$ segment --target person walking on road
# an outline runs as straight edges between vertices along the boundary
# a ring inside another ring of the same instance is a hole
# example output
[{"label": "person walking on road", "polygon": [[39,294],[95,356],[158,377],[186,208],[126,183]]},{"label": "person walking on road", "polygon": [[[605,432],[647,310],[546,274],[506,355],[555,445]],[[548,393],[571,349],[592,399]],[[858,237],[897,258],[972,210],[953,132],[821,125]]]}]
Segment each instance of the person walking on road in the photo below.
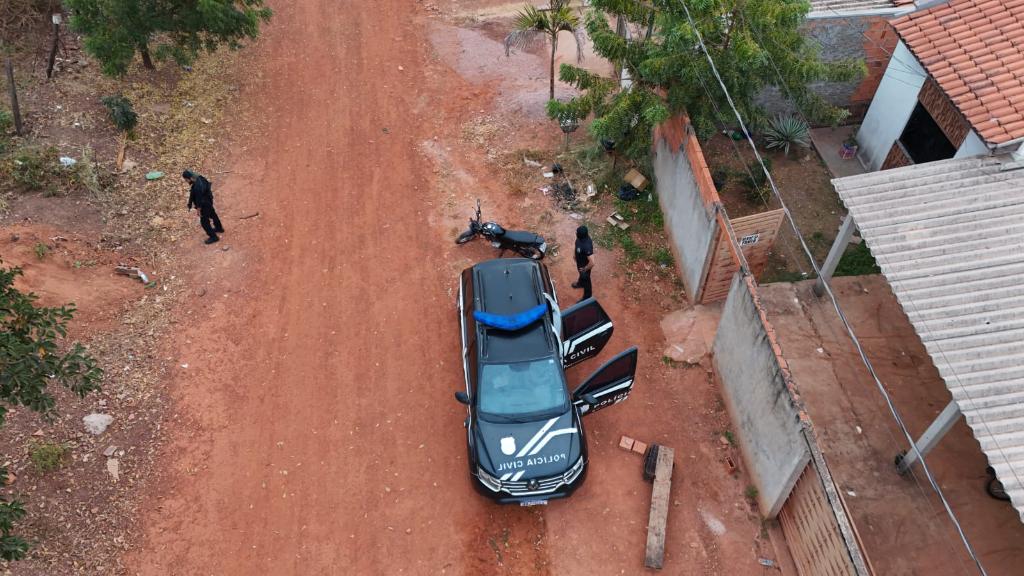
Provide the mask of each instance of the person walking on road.
[{"label": "person walking on road", "polygon": [[594,253],[592,240],[589,235],[589,229],[585,226],[579,226],[576,231],[577,238],[575,244],[575,249],[574,256],[579,275],[577,282],[573,283],[572,287],[578,289],[583,289],[582,301],[592,297],[592,287],[591,272],[594,266],[594,262],[593,255]]},{"label": "person walking on road", "polygon": [[188,205],[190,212],[195,205],[199,213],[200,225],[208,236],[204,244],[211,244],[219,241],[218,233],[225,233],[214,207],[211,183],[204,177],[185,169],[182,175],[184,179],[191,183]]}]

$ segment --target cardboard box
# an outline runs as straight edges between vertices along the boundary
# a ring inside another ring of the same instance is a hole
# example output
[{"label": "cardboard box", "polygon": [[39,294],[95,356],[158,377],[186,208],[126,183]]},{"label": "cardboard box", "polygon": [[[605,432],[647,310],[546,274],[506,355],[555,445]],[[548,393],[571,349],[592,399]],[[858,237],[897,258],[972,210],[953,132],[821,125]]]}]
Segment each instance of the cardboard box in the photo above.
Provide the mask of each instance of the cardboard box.
[{"label": "cardboard box", "polygon": [[648,181],[644,176],[635,169],[630,169],[625,175],[623,180],[628,183],[641,192],[646,188]]}]

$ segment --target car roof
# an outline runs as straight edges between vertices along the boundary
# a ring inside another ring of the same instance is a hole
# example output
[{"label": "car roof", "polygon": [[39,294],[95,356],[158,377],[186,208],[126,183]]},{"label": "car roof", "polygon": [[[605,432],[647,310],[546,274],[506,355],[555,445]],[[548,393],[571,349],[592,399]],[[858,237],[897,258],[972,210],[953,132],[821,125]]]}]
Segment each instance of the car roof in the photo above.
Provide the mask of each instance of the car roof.
[{"label": "car roof", "polygon": [[[473,269],[476,309],[493,314],[510,315],[522,312],[545,302],[543,294],[542,264],[532,260],[515,258],[511,259],[497,259],[478,264]],[[544,321],[536,322],[520,330],[509,331],[492,328],[478,324],[480,332],[480,352],[482,361],[488,363],[506,363],[548,357],[554,355],[554,343],[549,333],[550,316],[544,315]]]}]

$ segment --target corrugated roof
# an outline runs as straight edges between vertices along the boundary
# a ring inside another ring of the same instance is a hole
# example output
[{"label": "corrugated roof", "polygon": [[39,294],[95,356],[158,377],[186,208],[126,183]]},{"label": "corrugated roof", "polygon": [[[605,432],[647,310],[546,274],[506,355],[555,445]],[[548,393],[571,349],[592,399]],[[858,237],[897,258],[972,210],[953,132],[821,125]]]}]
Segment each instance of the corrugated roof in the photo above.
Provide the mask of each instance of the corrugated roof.
[{"label": "corrugated roof", "polygon": [[942,4],[898,18],[892,22],[901,38],[983,139],[991,144],[1001,144],[1024,137],[1024,19],[1024,0],[951,0],[946,4]]},{"label": "corrugated roof", "polygon": [[878,263],[992,466],[1024,522],[1024,306],[1024,164],[1005,159],[986,157],[935,162],[832,180]]}]

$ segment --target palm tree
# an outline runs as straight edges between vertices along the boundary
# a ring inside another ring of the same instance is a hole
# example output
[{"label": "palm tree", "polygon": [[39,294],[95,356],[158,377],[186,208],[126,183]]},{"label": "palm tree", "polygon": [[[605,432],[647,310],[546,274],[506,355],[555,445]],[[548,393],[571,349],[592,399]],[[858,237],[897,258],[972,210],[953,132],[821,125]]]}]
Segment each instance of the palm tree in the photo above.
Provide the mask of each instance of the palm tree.
[{"label": "palm tree", "polygon": [[508,34],[504,41],[507,57],[512,48],[524,50],[546,36],[551,44],[549,99],[554,99],[555,73],[555,57],[557,49],[559,33],[563,31],[571,32],[576,41],[578,62],[583,60],[582,43],[582,31],[579,17],[569,6],[569,0],[551,0],[551,6],[542,10],[528,4],[517,14],[513,31]]}]

